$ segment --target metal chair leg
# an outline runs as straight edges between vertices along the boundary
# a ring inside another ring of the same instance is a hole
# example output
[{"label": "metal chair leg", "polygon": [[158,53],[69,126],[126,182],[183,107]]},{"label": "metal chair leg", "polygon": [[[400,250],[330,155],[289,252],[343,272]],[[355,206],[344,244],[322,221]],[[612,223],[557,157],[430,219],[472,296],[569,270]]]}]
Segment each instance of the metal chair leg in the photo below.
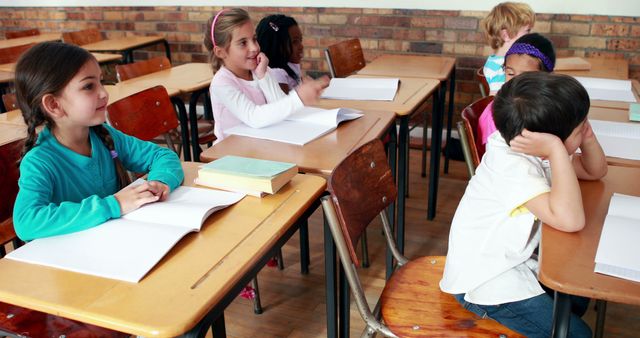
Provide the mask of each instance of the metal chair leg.
[{"label": "metal chair leg", "polygon": [[366,230],[362,233],[361,240],[362,260],[362,266],[363,268],[367,268],[370,266],[368,252],[367,236],[366,231]]},{"label": "metal chair leg", "polygon": [[257,314],[262,314],[263,310],[261,305],[259,289],[257,278],[257,277],[252,280],[251,285],[254,290],[255,294],[255,296],[253,299],[254,313]]},{"label": "metal chair leg", "polygon": [[284,268],[284,264],[282,252],[282,249],[279,249],[276,255],[277,265],[279,270],[283,270]]}]

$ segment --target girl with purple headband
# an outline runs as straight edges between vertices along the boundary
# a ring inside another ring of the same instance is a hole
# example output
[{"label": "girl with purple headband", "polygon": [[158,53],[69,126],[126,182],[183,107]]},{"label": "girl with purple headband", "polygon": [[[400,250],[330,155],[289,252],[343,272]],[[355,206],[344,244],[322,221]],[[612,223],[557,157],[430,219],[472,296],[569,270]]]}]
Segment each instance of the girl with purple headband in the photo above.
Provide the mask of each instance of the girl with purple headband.
[{"label": "girl with purple headband", "polygon": [[[554,70],[556,58],[553,44],[548,39],[541,35],[536,33],[531,33],[523,36],[516,40],[507,52],[505,56],[505,63],[504,68],[507,81],[520,74],[525,72],[540,71],[551,72]],[[482,113],[479,119],[478,128],[478,136],[482,141],[483,145],[487,143],[488,137],[497,130],[492,116],[493,108],[493,102],[491,102]]]},{"label": "girl with purple headband", "polygon": [[214,132],[218,142],[225,137],[225,130],[243,123],[254,128],[265,127],[279,122],[304,106],[313,104],[318,98],[322,90],[327,86],[329,81],[326,77],[316,80],[308,78],[288,94],[284,93],[276,80],[270,74],[269,61],[258,44],[255,29],[247,12],[238,8],[221,10],[209,20],[205,33],[204,43],[210,54],[210,62],[216,72],[209,87],[215,124]]}]

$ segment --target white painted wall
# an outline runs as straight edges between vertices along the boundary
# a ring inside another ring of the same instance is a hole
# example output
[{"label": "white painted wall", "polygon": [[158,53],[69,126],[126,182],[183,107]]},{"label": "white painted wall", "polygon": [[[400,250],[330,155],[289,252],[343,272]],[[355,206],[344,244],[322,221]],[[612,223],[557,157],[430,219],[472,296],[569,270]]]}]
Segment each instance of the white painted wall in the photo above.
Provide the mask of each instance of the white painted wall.
[{"label": "white painted wall", "polygon": [[[502,0],[345,0],[229,0],[105,0],[0,0],[0,7],[9,7],[92,6],[223,6],[296,7],[338,7],[371,8],[429,9],[438,10],[459,10],[482,11],[488,10]],[[640,16],[640,0],[520,0],[530,4],[534,10],[539,13],[582,14],[590,14],[620,16]]]}]

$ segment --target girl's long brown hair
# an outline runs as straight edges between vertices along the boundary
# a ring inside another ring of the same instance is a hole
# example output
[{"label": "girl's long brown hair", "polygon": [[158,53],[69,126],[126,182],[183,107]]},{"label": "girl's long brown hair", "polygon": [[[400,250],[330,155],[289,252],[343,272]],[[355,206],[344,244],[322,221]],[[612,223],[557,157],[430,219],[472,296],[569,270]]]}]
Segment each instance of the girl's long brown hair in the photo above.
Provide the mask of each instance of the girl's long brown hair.
[{"label": "girl's long brown hair", "polygon": [[[20,58],[16,66],[15,81],[17,102],[27,126],[28,134],[22,151],[21,158],[36,145],[37,137],[36,128],[43,124],[51,128],[55,126],[54,122],[42,107],[42,98],[47,94],[59,95],[66,86],[82,67],[88,62],[97,62],[91,53],[81,48],[73,45],[56,42],[45,42],[36,45],[24,53]],[[98,136],[110,152],[115,150],[113,140],[107,129],[102,125],[90,127]],[[126,170],[117,156],[114,161],[120,188],[129,184],[130,180]]]},{"label": "girl's long brown hair", "polygon": [[[231,41],[232,37],[232,33],[235,28],[251,20],[249,14],[245,10],[238,8],[234,8],[230,9],[225,9],[223,13],[221,13],[216,22],[214,30],[215,45],[226,49]],[[214,46],[211,35],[211,26],[215,17],[215,13],[208,21],[204,33],[204,44],[209,52],[209,60],[215,72],[222,66],[222,60],[215,55],[214,50]]]}]

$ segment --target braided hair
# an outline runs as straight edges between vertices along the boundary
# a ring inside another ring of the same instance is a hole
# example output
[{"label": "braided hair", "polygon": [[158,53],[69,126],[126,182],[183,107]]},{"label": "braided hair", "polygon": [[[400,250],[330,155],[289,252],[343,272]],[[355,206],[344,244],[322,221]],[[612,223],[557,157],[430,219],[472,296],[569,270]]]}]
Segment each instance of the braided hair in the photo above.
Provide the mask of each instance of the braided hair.
[{"label": "braided hair", "polygon": [[261,51],[264,52],[269,60],[269,67],[274,68],[279,68],[284,69],[289,76],[299,82],[299,77],[291,68],[288,64],[292,54],[292,42],[289,33],[289,28],[298,25],[294,18],[280,14],[264,17],[258,24],[256,30],[257,38]]},{"label": "braided hair", "polygon": [[[27,152],[36,146],[37,137],[36,128],[43,124],[51,129],[56,125],[42,106],[42,98],[48,94],[59,95],[81,68],[88,62],[97,62],[94,56],[87,51],[77,46],[58,42],[44,42],[34,46],[24,53],[19,59],[16,66],[15,76],[16,98],[24,120],[27,125],[27,135],[21,155],[21,160]],[[110,152],[116,155],[113,139],[103,124],[90,127]],[[117,156],[113,157],[119,184],[121,188],[129,184],[130,180],[126,170]]]}]

